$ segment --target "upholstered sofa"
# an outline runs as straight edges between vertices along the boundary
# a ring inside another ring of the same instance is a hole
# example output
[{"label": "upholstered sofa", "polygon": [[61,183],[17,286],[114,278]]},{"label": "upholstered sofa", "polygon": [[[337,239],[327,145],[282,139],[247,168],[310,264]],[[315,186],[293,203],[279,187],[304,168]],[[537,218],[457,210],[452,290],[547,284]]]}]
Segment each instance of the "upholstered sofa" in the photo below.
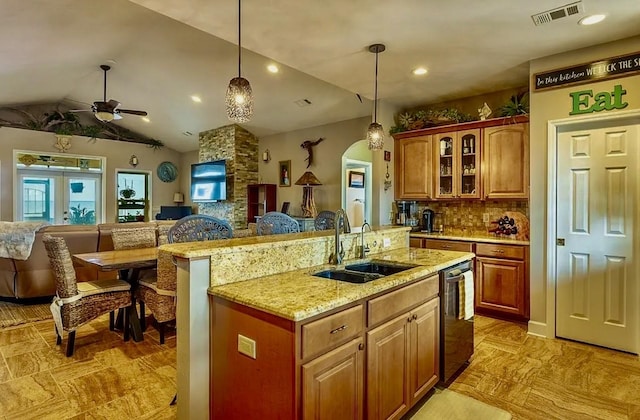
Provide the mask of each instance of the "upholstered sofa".
[{"label": "upholstered sofa", "polygon": [[[101,251],[114,249],[110,231],[115,227],[158,226],[172,226],[176,221],[153,221],[151,222],[136,222],[124,224],[111,223],[88,226],[84,225],[53,225],[45,226],[37,231],[30,256],[25,260],[21,260],[9,258],[0,258],[0,297],[5,297],[21,299],[49,296],[55,295],[54,278],[42,239],[44,234],[64,237],[71,254]],[[112,278],[116,276],[116,272],[100,272],[96,269],[76,265],[76,274],[79,281],[93,280],[99,278]]]}]

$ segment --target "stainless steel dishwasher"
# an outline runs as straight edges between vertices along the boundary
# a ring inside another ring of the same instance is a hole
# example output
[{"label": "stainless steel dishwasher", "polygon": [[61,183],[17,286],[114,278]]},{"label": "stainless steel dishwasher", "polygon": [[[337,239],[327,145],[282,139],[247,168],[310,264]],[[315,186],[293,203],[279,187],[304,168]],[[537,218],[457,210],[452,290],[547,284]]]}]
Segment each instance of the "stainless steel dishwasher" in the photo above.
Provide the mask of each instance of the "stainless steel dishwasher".
[{"label": "stainless steel dishwasher", "polygon": [[[441,271],[440,276],[441,305],[440,332],[441,341],[440,354],[440,382],[448,386],[467,364],[474,351],[473,301],[474,292],[472,272],[473,274],[473,261],[466,261]],[[471,299],[471,309],[469,309],[469,299]]]}]

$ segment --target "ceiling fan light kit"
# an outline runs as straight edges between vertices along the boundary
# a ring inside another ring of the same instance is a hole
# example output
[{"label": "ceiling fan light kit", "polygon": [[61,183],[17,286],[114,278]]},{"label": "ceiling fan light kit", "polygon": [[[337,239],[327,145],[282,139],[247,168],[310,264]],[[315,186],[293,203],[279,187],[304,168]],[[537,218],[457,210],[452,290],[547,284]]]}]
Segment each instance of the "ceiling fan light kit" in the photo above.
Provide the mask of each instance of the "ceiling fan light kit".
[{"label": "ceiling fan light kit", "polygon": [[107,72],[112,68],[108,65],[101,65],[100,67],[104,73],[103,84],[103,101],[96,101],[91,105],[91,109],[79,110],[72,110],[69,112],[79,112],[88,111],[93,112],[95,117],[100,121],[107,123],[116,120],[122,119],[121,113],[131,114],[135,115],[144,116],[148,115],[146,111],[122,109],[118,109],[121,104],[117,100],[111,99],[108,101],[106,100],[107,78]]},{"label": "ceiling fan light kit", "polygon": [[228,118],[232,121],[239,123],[247,122],[251,119],[253,112],[253,99],[251,86],[248,80],[241,76],[241,0],[238,0],[238,77],[233,78],[229,83],[226,94],[225,101]]},{"label": "ceiling fan light kit", "polygon": [[378,75],[378,54],[386,50],[385,44],[371,44],[368,49],[371,53],[375,53],[375,76],[374,99],[374,120],[369,126],[367,132],[367,142],[369,150],[382,150],[384,145],[384,130],[381,124],[377,123],[377,101],[378,91],[377,87]]}]

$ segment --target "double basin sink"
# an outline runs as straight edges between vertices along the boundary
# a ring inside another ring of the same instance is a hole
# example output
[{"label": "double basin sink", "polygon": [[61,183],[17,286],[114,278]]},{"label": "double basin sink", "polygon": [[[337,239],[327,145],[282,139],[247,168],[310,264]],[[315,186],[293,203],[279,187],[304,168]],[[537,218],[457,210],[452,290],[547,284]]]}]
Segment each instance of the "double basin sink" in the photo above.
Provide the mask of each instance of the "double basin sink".
[{"label": "double basin sink", "polygon": [[416,267],[418,265],[393,262],[372,261],[347,265],[342,269],[330,269],[321,271],[312,275],[314,276],[352,283],[365,283],[390,275],[395,274]]}]

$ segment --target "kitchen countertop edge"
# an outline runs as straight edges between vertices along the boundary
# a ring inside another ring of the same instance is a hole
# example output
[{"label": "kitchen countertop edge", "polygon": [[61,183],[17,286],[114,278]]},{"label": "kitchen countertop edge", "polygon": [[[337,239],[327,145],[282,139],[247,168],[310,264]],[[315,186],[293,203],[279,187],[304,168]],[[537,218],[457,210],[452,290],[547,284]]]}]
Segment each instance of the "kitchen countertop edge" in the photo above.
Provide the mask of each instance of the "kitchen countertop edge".
[{"label": "kitchen countertop edge", "polygon": [[429,233],[413,232],[409,234],[411,238],[430,239],[455,240],[470,242],[475,242],[494,243],[512,245],[522,245],[529,246],[530,242],[527,240],[519,240],[515,239],[491,236],[484,236],[477,234],[463,234],[461,235],[449,234]]},{"label": "kitchen countertop edge", "polygon": [[[315,316],[386,291],[395,287],[423,278],[459,263],[473,259],[475,254],[468,252],[433,250],[418,248],[405,248],[371,255],[365,260],[387,260],[392,262],[417,264],[417,267],[363,284],[354,284],[341,281],[316,277],[311,274],[336,266],[326,264],[224,285],[209,287],[208,294],[217,297],[262,311],[296,322],[302,321]],[[363,261],[358,259],[346,262],[347,265]],[[424,261],[436,261],[428,263]]]}]

